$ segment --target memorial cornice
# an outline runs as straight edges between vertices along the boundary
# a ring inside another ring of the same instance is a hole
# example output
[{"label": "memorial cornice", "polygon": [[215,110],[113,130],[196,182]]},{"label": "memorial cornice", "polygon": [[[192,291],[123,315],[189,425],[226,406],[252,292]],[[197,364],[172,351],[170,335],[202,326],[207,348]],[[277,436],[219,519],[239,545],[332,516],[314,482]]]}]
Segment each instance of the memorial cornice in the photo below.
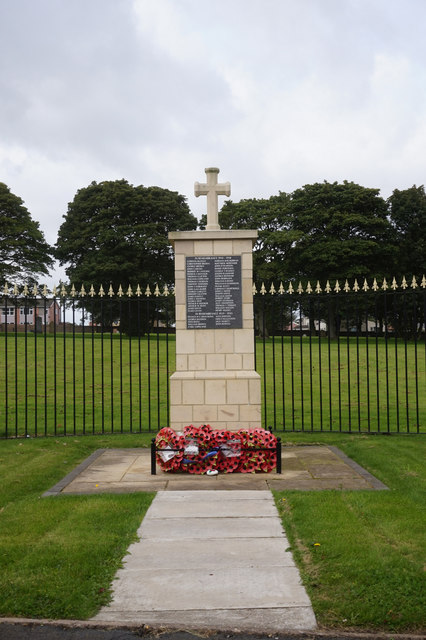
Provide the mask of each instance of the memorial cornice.
[{"label": "memorial cornice", "polygon": [[238,230],[220,229],[222,230],[209,231],[205,230],[187,231],[176,231],[168,233],[168,238],[172,243],[179,240],[223,240],[227,239],[231,240],[242,239],[250,239],[255,240],[258,236],[258,230]]}]

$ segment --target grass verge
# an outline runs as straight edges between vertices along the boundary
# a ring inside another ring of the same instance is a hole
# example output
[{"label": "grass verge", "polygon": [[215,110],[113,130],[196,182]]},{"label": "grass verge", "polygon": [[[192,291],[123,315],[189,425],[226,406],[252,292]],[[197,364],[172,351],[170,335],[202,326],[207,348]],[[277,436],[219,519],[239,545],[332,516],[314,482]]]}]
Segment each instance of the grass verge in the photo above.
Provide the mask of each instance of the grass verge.
[{"label": "grass verge", "polygon": [[0,455],[0,593],[0,615],[42,618],[66,618],[87,619],[110,600],[110,585],[129,544],[136,539],[136,531],[155,494],[139,493],[123,495],[69,496],[41,498],[41,494],[57,482],[93,451],[99,448],[139,446],[149,439],[145,436],[89,437],[9,441],[1,442]]},{"label": "grass verge", "polygon": [[393,632],[425,630],[426,559],[424,550],[425,514],[425,466],[426,441],[422,438],[405,436],[348,436],[289,434],[285,441],[299,444],[317,441],[335,445],[385,483],[391,491],[337,491],[303,492],[293,491],[275,492],[275,498],[293,553],[320,624],[329,627],[366,629]]}]

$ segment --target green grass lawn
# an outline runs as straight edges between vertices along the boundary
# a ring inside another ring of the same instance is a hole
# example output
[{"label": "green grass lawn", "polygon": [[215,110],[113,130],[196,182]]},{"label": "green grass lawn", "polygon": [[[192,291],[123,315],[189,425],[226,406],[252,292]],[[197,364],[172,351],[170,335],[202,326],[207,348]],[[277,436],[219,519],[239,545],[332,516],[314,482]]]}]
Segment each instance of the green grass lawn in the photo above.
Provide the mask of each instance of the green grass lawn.
[{"label": "green grass lawn", "polygon": [[286,439],[295,443],[319,441],[335,445],[381,480],[389,487],[390,491],[361,491],[275,492],[276,502],[296,560],[319,622],[324,626],[389,631],[415,631],[426,629],[426,560],[425,545],[426,515],[425,466],[426,442],[422,436],[325,435],[289,434]]},{"label": "green grass lawn", "polygon": [[10,616],[85,619],[94,615],[100,606],[108,602],[110,595],[110,584],[130,543],[136,539],[136,531],[153,497],[150,493],[136,493],[125,495],[65,496],[41,498],[42,493],[53,485],[93,451],[99,448],[138,446],[147,440],[147,436],[127,436],[93,437],[89,436],[79,439],[72,438],[2,441],[0,448],[0,616]]},{"label": "green grass lawn", "polygon": [[[167,407],[169,377],[175,366],[175,337],[162,334],[147,336],[140,340],[109,334],[82,335],[58,334],[55,341],[53,335],[11,334],[6,338],[0,334],[0,437],[11,436],[154,431],[170,422]],[[257,369],[262,377],[263,426],[273,425],[278,430],[351,431],[426,432],[426,352],[424,343],[354,337],[330,341],[325,338],[286,337],[282,341],[278,338],[257,342]]]},{"label": "green grass lawn", "polygon": [[[284,437],[284,444],[333,443],[385,483],[390,491],[360,491],[276,492],[276,500],[293,551],[320,625],[330,627],[381,630],[393,632],[418,631],[425,628],[425,471],[424,464],[426,444],[423,436],[377,436],[333,434],[289,434]],[[152,494],[41,497],[42,493],[56,483],[76,465],[98,448],[147,446],[150,434],[7,440],[0,444],[0,616],[11,616],[85,619],[92,616],[109,598],[110,584],[152,498]]]}]

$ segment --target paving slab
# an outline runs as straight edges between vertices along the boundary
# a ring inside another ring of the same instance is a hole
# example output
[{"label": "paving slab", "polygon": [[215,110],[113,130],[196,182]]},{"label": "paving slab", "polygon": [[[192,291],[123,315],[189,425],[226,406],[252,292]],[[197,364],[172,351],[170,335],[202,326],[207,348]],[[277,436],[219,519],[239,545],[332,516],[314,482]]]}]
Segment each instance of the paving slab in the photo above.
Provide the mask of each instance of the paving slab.
[{"label": "paving slab", "polygon": [[115,620],[143,624],[190,628],[223,630],[234,629],[257,631],[311,630],[316,628],[315,616],[291,554],[271,492],[265,491],[194,490],[190,491],[160,491],[152,503],[138,531],[139,541],[131,545],[113,584],[113,596],[111,604],[100,611],[93,621],[104,622]]},{"label": "paving slab", "polygon": [[151,475],[150,450],[141,448],[127,449],[101,449],[90,456],[57,484],[44,494],[44,498],[62,493],[71,494],[116,493],[142,491],[219,490],[247,490],[264,491],[269,489],[284,490],[288,489],[305,490],[380,490],[388,488],[364,469],[340,451],[337,447],[311,445],[282,447],[282,474],[268,473],[246,474],[242,473],[220,474],[216,476],[202,476],[185,473],[165,473],[157,466],[157,475]]}]

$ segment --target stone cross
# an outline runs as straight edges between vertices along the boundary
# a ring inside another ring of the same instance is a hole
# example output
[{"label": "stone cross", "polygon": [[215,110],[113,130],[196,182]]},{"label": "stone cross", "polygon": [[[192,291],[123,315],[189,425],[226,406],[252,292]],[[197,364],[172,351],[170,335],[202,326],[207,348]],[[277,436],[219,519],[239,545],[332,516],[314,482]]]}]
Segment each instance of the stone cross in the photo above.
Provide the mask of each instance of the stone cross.
[{"label": "stone cross", "polygon": [[219,172],[218,168],[211,167],[204,170],[208,179],[206,183],[195,182],[194,187],[194,193],[196,197],[203,195],[207,195],[207,221],[206,230],[220,230],[220,227],[218,223],[218,195],[224,195],[229,196],[231,192],[231,187],[230,182],[219,184],[217,181],[217,176]]}]

